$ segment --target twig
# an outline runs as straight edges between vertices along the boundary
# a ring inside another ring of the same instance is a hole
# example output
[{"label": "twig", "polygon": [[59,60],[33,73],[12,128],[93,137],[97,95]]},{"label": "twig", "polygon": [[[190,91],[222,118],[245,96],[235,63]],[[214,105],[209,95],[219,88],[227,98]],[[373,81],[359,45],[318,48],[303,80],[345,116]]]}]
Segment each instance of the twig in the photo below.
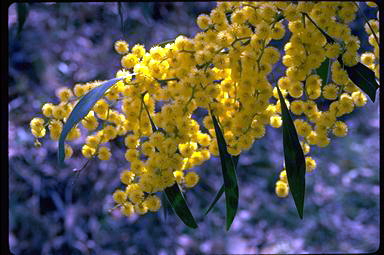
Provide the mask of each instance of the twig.
[{"label": "twig", "polygon": [[378,45],[379,45],[379,41],[377,36],[370,24],[367,18],[363,12],[361,10],[359,6],[355,1],[354,3],[362,14],[362,16],[363,16],[371,31],[374,36],[375,39]]},{"label": "twig", "polygon": [[322,34],[326,37],[327,43],[335,43],[335,40],[327,34],[324,30],[319,27],[307,13],[303,13],[312,23]]}]

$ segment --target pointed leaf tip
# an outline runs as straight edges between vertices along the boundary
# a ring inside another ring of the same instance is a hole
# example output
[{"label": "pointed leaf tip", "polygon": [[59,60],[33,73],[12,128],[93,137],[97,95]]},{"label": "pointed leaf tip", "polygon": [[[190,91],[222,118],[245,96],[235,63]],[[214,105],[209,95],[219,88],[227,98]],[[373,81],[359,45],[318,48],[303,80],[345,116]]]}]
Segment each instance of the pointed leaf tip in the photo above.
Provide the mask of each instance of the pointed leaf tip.
[{"label": "pointed leaf tip", "polygon": [[285,164],[287,175],[288,183],[300,218],[303,219],[303,214],[305,191],[305,180],[306,166],[304,154],[302,148],[298,139],[298,136],[294,124],[290,115],[284,99],[278,86],[276,85],[278,92],[279,96],[282,115],[283,127],[283,146],[284,150]]},{"label": "pointed leaf tip", "polygon": [[191,212],[177,183],[176,182],[173,186],[169,187],[168,187],[164,190],[167,198],[173,209],[178,216],[183,222],[183,223],[189,227],[194,229],[198,228],[198,226]]},{"label": "pointed leaf tip", "polygon": [[[218,201],[221,197],[224,192],[224,185],[223,183],[216,195],[214,199],[211,203],[209,207],[204,214],[205,215],[206,215],[212,210],[214,206]],[[236,170],[237,166],[240,154],[236,156],[232,156],[232,158],[234,165],[234,166]]]},{"label": "pointed leaf tip", "polygon": [[[227,214],[226,223],[226,227],[227,231],[228,231],[235,217],[237,211],[239,195],[238,188],[235,165],[234,161],[232,157],[228,152],[226,143],[222,132],[220,128],[217,120],[213,113],[211,109],[211,115],[215,130],[219,151],[222,170],[224,181],[224,189],[226,200],[226,216]],[[234,159],[237,163],[238,158]]]}]

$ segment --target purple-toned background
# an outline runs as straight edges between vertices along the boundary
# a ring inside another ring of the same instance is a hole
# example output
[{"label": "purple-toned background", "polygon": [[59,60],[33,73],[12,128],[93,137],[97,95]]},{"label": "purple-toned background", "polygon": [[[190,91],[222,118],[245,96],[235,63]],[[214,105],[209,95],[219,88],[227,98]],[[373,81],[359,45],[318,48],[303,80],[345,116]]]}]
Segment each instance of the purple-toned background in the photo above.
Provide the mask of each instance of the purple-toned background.
[{"label": "purple-toned background", "polygon": [[[202,178],[198,186],[186,193],[189,205],[199,224],[198,230],[187,229],[176,216],[169,216],[165,222],[161,214],[148,213],[144,216],[128,218],[122,217],[117,213],[108,214],[107,210],[113,206],[112,193],[119,185],[119,173],[124,168],[123,151],[113,151],[116,160],[92,163],[76,180],[71,170],[85,164],[77,146],[74,159],[68,162],[68,167],[59,170],[56,161],[57,143],[46,140],[41,148],[36,149],[29,127],[29,120],[39,112],[43,103],[54,100],[55,90],[61,86],[71,87],[77,82],[111,78],[120,65],[120,57],[112,51],[114,41],[124,38],[131,44],[144,43],[147,49],[153,44],[171,39],[181,33],[192,37],[198,30],[194,20],[200,12],[208,13],[216,5],[211,2],[201,3],[122,3],[122,9],[126,30],[122,32],[117,3],[61,3],[57,4],[37,3],[28,5],[29,13],[20,37],[16,37],[17,23],[16,4],[9,7],[9,109],[9,239],[11,250],[16,254],[139,254],[242,253],[318,253],[336,252],[345,253],[375,251],[379,246],[379,97],[375,103],[369,102],[366,107],[357,110],[346,119],[351,131],[347,137],[333,139],[330,146],[320,150],[315,148],[310,155],[319,161],[315,172],[306,176],[307,184],[304,219],[299,219],[291,195],[286,199],[279,199],[274,194],[274,185],[283,163],[282,131],[268,128],[266,137],[255,144],[251,150],[241,156],[238,171],[240,197],[238,214],[229,232],[225,231],[225,204],[222,198],[209,216],[203,217],[203,212],[222,183],[218,158],[212,159],[197,170]],[[353,26],[353,33],[361,34],[363,20],[360,14]],[[375,10],[362,5],[362,10],[370,19],[376,16]],[[367,42],[362,41],[362,48],[368,47]]]}]

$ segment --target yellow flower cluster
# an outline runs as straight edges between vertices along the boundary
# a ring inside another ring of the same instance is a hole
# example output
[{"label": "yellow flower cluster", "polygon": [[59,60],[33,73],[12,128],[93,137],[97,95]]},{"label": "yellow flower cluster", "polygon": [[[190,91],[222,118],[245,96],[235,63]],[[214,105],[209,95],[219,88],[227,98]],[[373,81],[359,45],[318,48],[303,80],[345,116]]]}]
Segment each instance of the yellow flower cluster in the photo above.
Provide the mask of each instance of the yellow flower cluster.
[{"label": "yellow flower cluster", "polygon": [[[356,106],[362,107],[368,99],[351,80],[336,59],[341,53],[344,65],[355,65],[358,60],[359,39],[352,34],[348,24],[356,17],[357,7],[351,2],[287,2],[219,2],[209,15],[203,14],[196,19],[201,31],[192,38],[179,36],[170,44],[153,46],[148,52],[140,43],[129,49],[126,41],[117,41],[114,48],[121,56],[122,69],[117,72],[116,77],[126,77],[107,90],[106,94],[95,104],[87,116],[69,133],[67,140],[79,139],[81,131],[88,134],[81,151],[85,158],[97,157],[101,160],[111,159],[111,152],[108,146],[109,142],[122,136],[126,147],[125,158],[131,167],[123,171],[120,178],[126,189],[114,191],[113,198],[124,215],[141,214],[160,209],[160,198],[155,194],[176,183],[187,188],[195,187],[199,180],[198,174],[190,169],[203,163],[213,155],[219,155],[212,118],[208,115],[200,122],[193,116],[197,109],[212,110],[219,122],[230,154],[237,155],[251,147],[254,142],[264,136],[268,125],[278,129],[282,124],[280,102],[274,82],[278,84],[295,119],[295,124],[305,154],[309,154],[310,146],[326,147],[330,142],[330,135],[345,136],[348,131],[347,125],[336,118],[352,112]],[[65,88],[59,90],[57,94],[61,102],[57,105],[49,103],[43,105],[42,111],[47,121],[51,138],[56,141],[68,116],[79,99],[91,89],[99,85],[100,81],[84,84],[76,84],[72,90]],[[375,48],[374,54],[365,53],[360,56],[378,74],[378,46],[370,35],[370,42]],[[276,194],[280,197],[286,197],[289,191],[285,169],[276,185]],[[32,134],[38,138],[45,136],[44,119],[36,118],[31,121]],[[327,58],[332,62],[329,79],[325,82],[315,71]],[[279,61],[284,65],[284,74],[275,81],[274,68]],[[316,161],[306,156],[307,172],[312,172],[316,166]],[[290,31],[290,40],[280,49],[273,43],[286,37]],[[332,44],[327,42],[318,27],[337,40]],[[66,149],[66,158],[70,157],[73,149]],[[370,21],[373,27],[378,28],[378,21]],[[157,126],[158,131],[153,132],[151,121]]]}]

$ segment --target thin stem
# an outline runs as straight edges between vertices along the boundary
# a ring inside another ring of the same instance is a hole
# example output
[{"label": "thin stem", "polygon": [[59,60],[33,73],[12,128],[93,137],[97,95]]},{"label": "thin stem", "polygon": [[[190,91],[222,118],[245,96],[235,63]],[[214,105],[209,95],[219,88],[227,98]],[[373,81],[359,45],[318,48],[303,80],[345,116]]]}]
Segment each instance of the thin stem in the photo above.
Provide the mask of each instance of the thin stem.
[{"label": "thin stem", "polygon": [[196,84],[193,88],[192,86],[192,94],[191,96],[185,105],[183,109],[183,113],[185,114],[186,113],[188,109],[187,108],[189,104],[192,100],[194,97],[195,90]]},{"label": "thin stem", "polygon": [[167,45],[169,43],[174,43],[175,39],[170,40],[164,41],[155,45],[156,46],[162,47]]},{"label": "thin stem", "polygon": [[247,6],[255,9],[256,11],[259,7],[251,5],[252,4],[242,4],[243,7]]},{"label": "thin stem", "polygon": [[123,12],[122,7],[122,3],[120,2],[118,2],[118,11],[120,18],[121,28],[123,36],[124,36],[124,30],[125,32],[124,23]]},{"label": "thin stem", "polygon": [[142,104],[143,104],[146,111],[152,127],[152,131],[155,132],[157,131],[157,129],[151,117],[148,109],[144,101],[144,96],[145,96],[147,92],[144,92],[142,95],[141,102],[142,100]]},{"label": "thin stem", "polygon": [[280,12],[278,13],[277,13],[274,19],[269,25],[272,25],[273,28],[275,24],[281,20],[284,19],[284,15]]},{"label": "thin stem", "polygon": [[379,41],[377,36],[370,24],[367,18],[363,12],[361,10],[359,6],[355,1],[354,3],[362,14],[362,16],[363,16],[371,31],[374,36],[375,39],[378,45],[379,45]]},{"label": "thin stem", "polygon": [[231,43],[231,47],[236,48],[234,46],[236,42],[241,41],[247,39],[251,39],[251,37],[247,36],[249,37],[243,37],[237,38]]},{"label": "thin stem", "polygon": [[334,43],[335,41],[334,39],[327,34],[324,30],[319,27],[307,13],[303,13],[312,23],[322,34],[326,37],[327,43]]},{"label": "thin stem", "polygon": [[[328,83],[330,79],[331,73],[331,67],[332,61],[333,60],[329,59],[328,69],[326,83],[324,84],[328,84]],[[322,87],[323,89],[323,84]]]},{"label": "thin stem", "polygon": [[194,54],[195,52],[196,51],[184,50],[180,50],[179,52],[189,53]]},{"label": "thin stem", "polygon": [[215,52],[215,54],[222,53],[220,52],[226,48],[228,47],[223,47],[221,48]]},{"label": "thin stem", "polygon": [[165,79],[162,80],[160,79],[156,79],[156,81],[160,83],[164,82],[173,81],[179,81],[179,78],[175,77],[171,78]]},{"label": "thin stem", "polygon": [[73,179],[72,184],[73,186],[79,177],[80,173],[89,163],[89,162],[93,160],[93,156],[92,158],[88,159],[84,165],[79,169],[74,168],[73,171],[76,175],[74,181]]}]

